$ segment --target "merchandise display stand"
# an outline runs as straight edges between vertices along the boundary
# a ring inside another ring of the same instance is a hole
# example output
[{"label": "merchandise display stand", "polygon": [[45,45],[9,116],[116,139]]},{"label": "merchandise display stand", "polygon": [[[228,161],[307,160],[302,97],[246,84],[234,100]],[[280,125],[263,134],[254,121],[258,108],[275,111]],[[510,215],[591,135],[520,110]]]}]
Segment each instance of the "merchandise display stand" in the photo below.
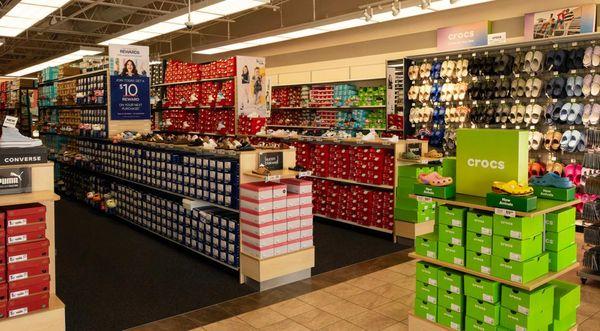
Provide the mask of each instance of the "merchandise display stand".
[{"label": "merchandise display stand", "polygon": [[[46,213],[45,217],[46,227],[45,235],[49,242],[50,262],[49,270],[50,278],[50,295],[48,308],[12,318],[0,320],[0,330],[6,331],[17,330],[45,331],[46,330],[65,330],[65,304],[56,296],[55,247],[55,232],[54,203],[61,198],[54,193],[54,165],[51,161],[47,163],[20,165],[18,167],[31,169],[32,183],[32,188],[31,193],[0,195],[0,207],[9,206],[19,204],[38,203],[43,204],[46,208]],[[14,169],[16,166],[0,166],[0,169]]]}]

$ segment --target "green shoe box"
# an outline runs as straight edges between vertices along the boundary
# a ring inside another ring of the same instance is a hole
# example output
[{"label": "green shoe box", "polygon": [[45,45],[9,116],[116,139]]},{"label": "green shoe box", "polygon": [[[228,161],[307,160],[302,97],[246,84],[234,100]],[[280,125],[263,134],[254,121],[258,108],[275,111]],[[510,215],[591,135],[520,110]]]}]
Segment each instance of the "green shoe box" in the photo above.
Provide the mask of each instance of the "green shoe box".
[{"label": "green shoe box", "polygon": [[501,330],[500,326],[496,326],[488,324],[482,321],[477,320],[469,316],[465,316],[465,331],[497,331]]},{"label": "green shoe box", "polygon": [[548,305],[543,307],[537,312],[535,314],[525,315],[513,310],[511,310],[505,307],[501,307],[500,314],[500,325],[511,330],[546,330],[553,320],[552,307]]},{"label": "green shoe box", "polygon": [[490,214],[480,213],[469,211],[467,214],[467,230],[472,232],[489,236],[493,235],[493,216]]},{"label": "green shoe box", "polygon": [[443,199],[450,199],[455,197],[456,193],[456,187],[454,184],[446,186],[433,186],[421,184],[414,184],[413,189],[414,194],[418,195],[431,197]]},{"label": "green shoe box", "polygon": [[478,300],[482,300],[486,302],[494,304],[500,302],[500,283],[498,282],[485,279],[466,274],[464,276],[465,295],[474,298]]},{"label": "green shoe box", "polygon": [[575,225],[576,215],[576,210],[573,206],[568,208],[562,209],[557,211],[546,214],[546,220],[545,218],[546,227],[546,231],[559,232],[567,228]]},{"label": "green shoe box", "polygon": [[479,272],[486,274],[491,274],[491,255],[487,255],[482,253],[466,250],[466,268]]},{"label": "green shoe box", "polygon": [[417,236],[415,242],[415,252],[422,256],[438,259],[438,238],[437,233],[428,233],[428,234]]},{"label": "green shoe box", "polygon": [[492,236],[483,235],[473,232],[468,231],[466,237],[466,248],[470,251],[482,253],[488,255],[492,254]]},{"label": "green shoe box", "polygon": [[562,188],[549,187],[539,186],[535,186],[531,185],[534,190],[534,195],[540,198],[545,199],[563,201],[571,201],[575,199],[575,194],[576,188],[574,187],[566,189]]},{"label": "green shoe box", "polygon": [[505,209],[527,212],[533,210],[537,208],[537,197],[533,195],[527,196],[514,196],[503,194],[499,194],[491,192],[486,194],[486,205],[488,206]]},{"label": "green shoe box", "polygon": [[437,278],[438,282],[438,288],[441,290],[449,291],[456,294],[464,294],[463,287],[464,289],[463,280],[463,274],[450,269],[442,268],[438,270]]},{"label": "green shoe box", "polygon": [[461,294],[458,294],[445,290],[438,289],[438,306],[441,307],[447,308],[454,311],[459,313],[463,313],[465,308],[465,296]]},{"label": "green shoe box", "polygon": [[559,280],[553,280],[548,283],[555,287],[554,294],[554,319],[562,320],[568,317],[571,313],[579,308],[581,299],[581,289],[580,285],[575,284]]},{"label": "green shoe box", "polygon": [[557,252],[562,250],[575,243],[575,226],[573,226],[560,231],[561,232],[546,231],[545,246],[545,250]]},{"label": "green shoe box", "polygon": [[573,244],[568,247],[558,252],[548,251],[549,257],[549,270],[555,272],[560,271],[568,267],[577,262],[577,244]]},{"label": "green shoe box", "polygon": [[418,317],[428,320],[432,322],[437,322],[437,305],[428,302],[415,297],[414,314]]},{"label": "green shoe box", "polygon": [[526,239],[538,235],[544,231],[544,227],[543,214],[535,217],[508,217],[496,214],[493,215],[494,228],[494,235],[504,236],[517,239]]},{"label": "green shoe box", "polygon": [[548,330],[551,331],[568,331],[575,327],[576,325],[577,314],[576,310],[573,310],[570,314],[566,316],[561,319],[554,319],[552,324],[550,325]]},{"label": "green shoe box", "polygon": [[394,210],[394,219],[412,223],[418,223],[417,212],[416,210],[409,210],[401,208],[395,207]]},{"label": "green shoe box", "polygon": [[438,292],[438,290],[436,286],[430,285],[427,283],[425,283],[418,281],[416,283],[416,297],[418,298],[426,301],[433,304],[437,304]]},{"label": "green shoe box", "polygon": [[554,286],[550,284],[546,284],[530,292],[520,289],[511,287],[506,285],[502,285],[501,296],[501,304],[502,306],[525,315],[535,314],[546,305],[553,306],[554,300]]},{"label": "green shoe box", "polygon": [[446,326],[454,330],[463,330],[463,321],[462,314],[445,307],[442,307],[438,305],[437,322],[442,325]]},{"label": "green shoe box", "polygon": [[498,325],[500,321],[500,303],[493,304],[480,300],[471,297],[467,297],[466,302],[466,315],[478,320],[483,321],[488,324],[493,325]]},{"label": "green shoe box", "polygon": [[417,207],[417,220],[419,223],[434,220],[436,219],[436,203],[430,203],[418,202]]},{"label": "green shoe box", "polygon": [[541,233],[536,236],[521,240],[503,236],[493,235],[493,251],[496,256],[517,261],[524,261],[539,255],[543,252],[543,234]]},{"label": "green shoe box", "polygon": [[417,281],[429,284],[429,285],[436,286],[438,285],[438,273],[441,268],[437,266],[420,261],[416,265],[416,275],[415,277]]},{"label": "green shoe box", "polygon": [[522,262],[518,261],[515,261],[497,256],[492,254],[492,275],[503,279],[523,284],[547,274],[549,269],[549,258],[548,253],[543,253],[543,254]]},{"label": "green shoe box", "polygon": [[465,228],[444,224],[439,224],[439,230],[438,237],[440,242],[449,243],[454,245],[463,246],[465,245],[465,234],[464,232]]},{"label": "green shoe box", "polygon": [[465,248],[461,246],[451,244],[442,242],[438,242],[438,260],[445,262],[450,263],[461,266],[464,266],[465,262]]},{"label": "green shoe box", "polygon": [[466,214],[466,210],[465,208],[449,206],[445,205],[440,205],[438,208],[439,213],[438,220],[440,224],[451,225],[457,227],[465,227]]}]

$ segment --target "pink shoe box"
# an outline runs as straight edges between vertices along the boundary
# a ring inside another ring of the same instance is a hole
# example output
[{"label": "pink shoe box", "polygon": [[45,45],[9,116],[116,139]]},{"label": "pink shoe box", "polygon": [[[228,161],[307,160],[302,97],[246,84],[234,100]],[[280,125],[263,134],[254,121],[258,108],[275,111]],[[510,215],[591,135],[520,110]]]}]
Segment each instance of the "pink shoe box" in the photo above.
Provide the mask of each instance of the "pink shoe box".
[{"label": "pink shoe box", "polygon": [[283,209],[273,210],[272,213],[273,214],[272,218],[274,222],[285,220],[287,219],[287,208],[281,208]]},{"label": "pink shoe box", "polygon": [[258,236],[252,233],[244,231],[242,231],[242,241],[246,246],[247,244],[263,249],[273,245],[274,243],[274,238],[275,238],[272,234],[267,236]]},{"label": "pink shoe box", "polygon": [[287,221],[287,228],[288,232],[290,230],[297,229],[301,227],[301,221],[299,216],[298,216],[294,218],[288,218]]},{"label": "pink shoe box", "polygon": [[245,220],[248,222],[255,224],[259,224],[268,223],[273,221],[273,214],[272,210],[259,212],[243,208],[240,208],[240,219]]},{"label": "pink shoe box", "polygon": [[[312,204],[313,198],[313,197],[312,193],[308,193],[306,194],[301,194],[299,197],[299,204],[300,206]],[[337,187],[332,187],[332,189],[328,192],[331,192],[331,194],[338,194],[339,188]]]},{"label": "pink shoe box", "polygon": [[312,237],[313,235],[313,227],[312,225],[310,226],[302,227],[301,229],[300,238]]},{"label": "pink shoe box", "polygon": [[300,220],[300,224],[301,228],[307,227],[310,226],[312,227],[313,225],[313,216],[311,215],[309,216],[301,216]]},{"label": "pink shoe box", "polygon": [[313,214],[313,208],[312,204],[308,204],[310,205],[302,205],[300,208],[300,216],[303,217],[308,216],[312,216]]},{"label": "pink shoe box", "polygon": [[240,208],[242,209],[251,210],[257,212],[263,212],[270,211],[274,209],[274,204],[273,199],[266,199],[258,200],[246,197],[240,197]]},{"label": "pink shoe box", "polygon": [[255,257],[259,259],[263,259],[268,258],[274,256],[274,249],[272,245],[263,249],[260,248],[256,246],[249,244],[247,244],[243,242],[242,245],[243,243],[242,251],[246,254]]},{"label": "pink shoe box", "polygon": [[287,195],[286,197],[274,198],[272,202],[272,209],[274,210],[278,210],[287,208]]},{"label": "pink shoe box", "polygon": [[280,182],[287,185],[287,190],[292,193],[301,194],[312,193],[312,184],[310,181],[298,179],[294,179],[290,178],[291,179],[282,179]]},{"label": "pink shoe box", "polygon": [[302,229],[299,228],[295,229],[288,231],[287,235],[289,243],[295,240],[299,240],[301,237],[301,230]]},{"label": "pink shoe box", "polygon": [[287,243],[288,239],[288,237],[287,230],[284,230],[284,231],[276,233],[274,233],[273,240],[273,244],[276,245],[283,243]]},{"label": "pink shoe box", "polygon": [[273,190],[272,185],[269,185],[269,183],[261,182],[254,182],[250,183],[240,184],[240,198],[244,197],[256,200],[263,200],[267,199],[269,200],[273,198]]},{"label": "pink shoe box", "polygon": [[286,209],[286,217],[288,220],[291,219],[299,218],[300,214],[300,209],[297,205],[296,207]]},{"label": "pink shoe box", "polygon": [[300,247],[301,249],[306,248],[312,247],[313,245],[313,237],[309,237],[305,238],[302,238],[301,242],[300,243]]},{"label": "pink shoe box", "polygon": [[286,199],[287,207],[298,207],[300,204],[300,196],[299,194],[291,193],[288,192],[287,198]]},{"label": "pink shoe box", "polygon": [[287,248],[288,252],[292,252],[295,251],[300,250],[300,240],[297,240],[292,242],[288,241],[287,244]]},{"label": "pink shoe box", "polygon": [[284,184],[280,184],[269,182],[270,183],[265,183],[270,185],[272,190],[272,198],[275,199],[285,197],[287,197],[287,186]]},{"label": "pink shoe box", "polygon": [[284,218],[284,219],[276,221],[273,222],[273,232],[276,233],[283,232],[287,231],[287,219]]},{"label": "pink shoe box", "polygon": [[274,231],[274,226],[273,222],[264,223],[260,224],[250,222],[244,219],[241,219],[240,224],[241,222],[241,231],[250,233],[254,234],[258,236],[264,236],[271,235]]},{"label": "pink shoe box", "polygon": [[273,248],[273,252],[274,256],[276,256],[288,253],[287,241],[279,244],[275,244]]}]

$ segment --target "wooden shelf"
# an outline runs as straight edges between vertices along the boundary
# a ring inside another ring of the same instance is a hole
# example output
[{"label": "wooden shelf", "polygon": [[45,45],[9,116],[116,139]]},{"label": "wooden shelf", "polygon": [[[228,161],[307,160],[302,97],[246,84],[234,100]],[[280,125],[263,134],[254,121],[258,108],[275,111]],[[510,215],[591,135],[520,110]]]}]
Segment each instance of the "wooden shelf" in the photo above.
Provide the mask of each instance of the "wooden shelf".
[{"label": "wooden shelf", "polygon": [[257,137],[269,139],[279,139],[297,141],[313,142],[331,144],[337,144],[358,145],[371,146],[383,148],[395,148],[396,143],[381,139],[373,140],[366,141],[361,139],[355,138],[335,138],[316,136],[305,136],[301,135],[291,136],[280,136],[261,134],[257,134],[253,137]]},{"label": "wooden shelf", "polygon": [[418,236],[434,232],[435,224],[434,220],[423,222],[418,223],[408,222],[400,220],[394,220],[394,236],[412,239],[414,239]]},{"label": "wooden shelf", "polygon": [[60,196],[59,196],[52,191],[40,191],[29,193],[25,193],[5,195],[0,195],[0,206],[7,206],[12,205],[25,204],[39,202],[52,201],[56,201],[60,200]]},{"label": "wooden shelf", "polygon": [[164,83],[151,85],[150,87],[152,88],[157,87],[161,87],[179,85],[191,84],[198,83],[216,81],[220,81],[231,80],[235,78],[236,77],[223,77],[221,78],[211,78],[207,79],[193,80],[177,82]]},{"label": "wooden shelf", "polygon": [[260,259],[242,252],[240,254],[240,269],[242,276],[246,276],[258,282],[262,282],[291,274],[304,270],[313,268],[315,264],[315,246],[306,248],[263,259]]},{"label": "wooden shelf", "polygon": [[490,275],[474,271],[465,267],[460,266],[435,259],[419,255],[414,252],[412,252],[407,255],[412,258],[458,271],[468,274],[498,282],[514,287],[526,290],[531,291],[549,282],[578,267],[580,263],[576,263],[558,272],[550,272],[543,276],[524,284],[506,280]]},{"label": "wooden shelf", "polygon": [[305,176],[320,179],[333,181],[337,182],[350,184],[370,187],[388,190],[393,190],[395,186],[387,185],[383,185],[373,184],[344,179],[339,178],[327,177],[323,177],[311,175],[309,176]]},{"label": "wooden shelf", "polygon": [[[432,201],[447,205],[471,208],[479,210],[490,211],[494,212],[497,208],[486,205],[486,199],[487,198],[462,194],[457,194],[454,199],[449,199],[431,198]],[[533,217],[545,214],[572,206],[573,206],[581,202],[577,199],[572,201],[558,201],[537,198],[537,209],[529,212],[515,211],[515,216],[526,217]],[[419,196],[414,194],[410,194],[409,197],[417,199]]]},{"label": "wooden shelf", "polygon": [[353,222],[341,219],[333,218],[324,215],[318,214],[313,214],[313,216],[325,219],[332,221],[343,223],[351,225],[358,227],[364,228],[380,232],[392,234],[393,230],[382,228],[372,226],[368,226]]},{"label": "wooden shelf", "polygon": [[287,169],[283,169],[285,170],[281,170],[271,171],[269,175],[268,176],[257,174],[254,173],[250,171],[244,172],[244,175],[252,177],[261,179],[265,181],[275,181],[280,179],[289,178],[296,178],[299,174],[299,172]]},{"label": "wooden shelf", "polygon": [[423,164],[427,164],[432,161],[437,161],[442,162],[443,158],[436,158],[420,157],[419,159],[415,160],[408,159],[398,158],[397,162],[400,163]]},{"label": "wooden shelf", "polygon": [[309,110],[313,109],[318,110],[332,110],[359,109],[377,109],[386,108],[386,105],[367,105],[365,106],[343,106],[337,107],[333,106],[317,107],[272,107],[271,110]]},{"label": "wooden shelf", "polygon": [[6,319],[0,321],[0,331],[28,330],[29,331],[52,331],[65,330],[65,304],[54,294],[50,294],[49,303],[49,308],[37,311],[24,315],[12,318]]}]

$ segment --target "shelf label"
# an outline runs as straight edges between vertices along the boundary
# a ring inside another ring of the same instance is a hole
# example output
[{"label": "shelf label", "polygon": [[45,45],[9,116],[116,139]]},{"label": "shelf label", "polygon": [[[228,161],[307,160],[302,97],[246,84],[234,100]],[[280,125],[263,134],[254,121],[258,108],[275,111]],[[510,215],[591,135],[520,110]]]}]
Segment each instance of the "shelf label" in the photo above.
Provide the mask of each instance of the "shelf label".
[{"label": "shelf label", "polygon": [[312,175],[312,171],[303,171],[305,172],[301,172],[298,174],[298,178],[307,177],[311,176]]},{"label": "shelf label", "polygon": [[14,299],[27,296],[29,295],[29,290],[27,289],[24,290],[12,292],[10,294],[10,298],[11,300]]},{"label": "shelf label", "polygon": [[431,197],[421,196],[417,196],[416,199],[419,202],[429,203],[433,202],[432,198]]},{"label": "shelf label", "polygon": [[460,258],[455,257],[453,260],[453,263],[457,265],[463,266],[464,264],[464,260]]},{"label": "shelf label", "polygon": [[522,277],[519,275],[511,274],[511,281],[521,283],[522,281]]},{"label": "shelf label", "polygon": [[9,281],[14,281],[28,278],[28,272],[20,272],[22,273],[13,274],[9,276]]},{"label": "shelf label", "polygon": [[9,257],[8,261],[9,263],[13,263],[25,261],[28,259],[28,254],[19,254],[21,255],[11,256]]},{"label": "shelf label", "polygon": [[7,242],[10,244],[16,243],[23,242],[27,240],[27,235],[25,234],[23,235],[8,237],[8,238]]},{"label": "shelf label", "polygon": [[490,267],[485,266],[481,266],[481,272],[487,274],[491,274],[491,270]]},{"label": "shelf label", "polygon": [[521,261],[521,255],[517,253],[511,252],[509,253],[509,257],[511,260],[520,261]]},{"label": "shelf label", "polygon": [[495,214],[508,217],[516,217],[516,211],[512,210],[505,209],[501,208],[495,208],[494,211]]},{"label": "shelf label", "polygon": [[[24,307],[22,308],[11,310],[9,312],[9,317],[15,317],[21,315],[27,314],[28,312],[28,307]],[[435,318],[434,316],[434,320],[435,322]]]},{"label": "shelf label", "polygon": [[18,118],[13,116],[6,115],[4,120],[3,127],[11,128],[15,128],[18,120]]},{"label": "shelf label", "polygon": [[488,316],[484,316],[484,322],[488,324],[493,325],[495,324],[495,319]]},{"label": "shelf label", "polygon": [[9,220],[7,225],[8,227],[17,226],[25,225],[27,224],[27,220],[25,219],[15,219],[13,220]]},{"label": "shelf label", "polygon": [[494,297],[492,295],[486,294],[484,293],[482,298],[484,299],[482,300],[490,303],[494,303]]},{"label": "shelf label", "polygon": [[528,315],[529,311],[529,309],[520,305],[518,305],[518,312],[525,315]]},{"label": "shelf label", "polygon": [[489,247],[481,247],[481,253],[488,255],[491,255],[491,248]]},{"label": "shelf label", "polygon": [[281,175],[269,175],[265,177],[265,182],[275,181],[279,181],[281,179]]},{"label": "shelf label", "polygon": [[452,293],[461,294],[461,289],[459,287],[452,285],[450,286],[450,290]]}]

